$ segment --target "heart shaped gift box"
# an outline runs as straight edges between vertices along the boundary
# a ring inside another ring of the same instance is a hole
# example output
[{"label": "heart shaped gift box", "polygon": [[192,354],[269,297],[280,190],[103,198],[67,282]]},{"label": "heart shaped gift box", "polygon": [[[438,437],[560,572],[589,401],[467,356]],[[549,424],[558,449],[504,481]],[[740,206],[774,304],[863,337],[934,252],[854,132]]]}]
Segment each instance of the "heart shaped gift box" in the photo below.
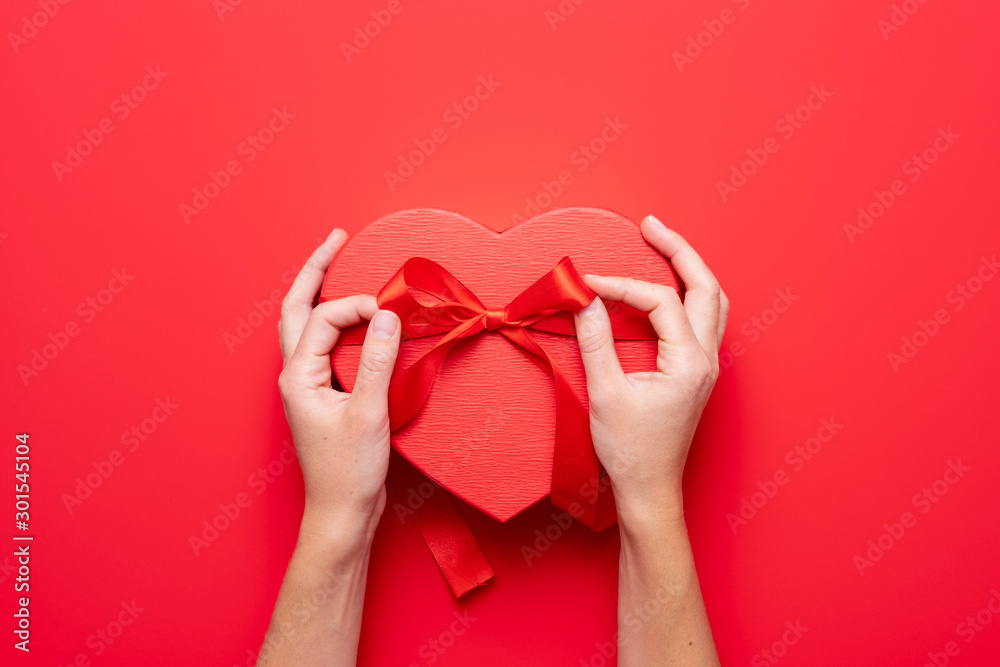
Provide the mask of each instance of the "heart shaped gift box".
[{"label": "heart shaped gift box", "polygon": [[[486,331],[457,345],[448,355],[421,410],[392,435],[394,448],[439,485],[501,522],[507,520],[550,494],[555,430],[554,381],[520,349],[496,332]],[[366,226],[343,247],[327,272],[319,300],[324,301],[360,293],[377,294],[406,261],[416,256],[432,260],[452,274],[489,308],[501,309],[568,255],[578,273],[633,277],[679,288],[669,262],[643,240],[636,223],[613,212],[592,208],[569,208],[547,212],[499,233],[457,213],[431,209],[408,210],[388,215]],[[569,336],[532,330],[531,334],[558,366],[586,408],[586,381],[576,339]],[[615,347],[625,372],[656,370],[656,340],[616,340]],[[350,392],[357,374],[360,345],[340,345],[333,351],[333,369],[342,387]],[[441,338],[443,334],[402,341],[394,374],[412,365]]]}]

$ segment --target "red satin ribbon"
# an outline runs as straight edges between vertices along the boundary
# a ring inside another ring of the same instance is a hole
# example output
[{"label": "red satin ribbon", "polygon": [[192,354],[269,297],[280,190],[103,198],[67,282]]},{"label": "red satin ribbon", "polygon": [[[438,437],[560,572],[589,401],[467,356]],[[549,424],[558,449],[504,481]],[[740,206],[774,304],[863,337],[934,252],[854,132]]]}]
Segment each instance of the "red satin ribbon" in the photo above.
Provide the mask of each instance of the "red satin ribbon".
[{"label": "red satin ribbon", "polygon": [[[494,576],[494,572],[450,494],[428,480],[426,476],[395,451],[391,451],[387,482],[399,504],[393,507],[403,508],[400,517],[410,515],[456,597],[460,597],[469,591],[489,581]],[[419,507],[408,508],[406,504],[416,497],[422,502]],[[430,494],[423,490],[427,485],[432,485]]]},{"label": "red satin ribbon", "polygon": [[[409,367],[393,377],[389,390],[390,428],[396,431],[420,411],[450,350],[461,341],[488,331],[500,334],[527,353],[530,359],[554,380],[556,395],[556,421],[551,502],[597,532],[616,522],[613,494],[592,446],[588,413],[559,368],[528,330],[575,336],[573,313],[590,303],[597,295],[583,282],[568,256],[502,309],[489,309],[453,275],[433,261],[420,257],[408,259],[378,294],[378,307],[394,311],[401,319],[404,339],[442,335],[433,348]],[[448,509],[439,503],[432,508],[421,508],[431,516],[416,521],[457,596],[468,590],[468,581],[478,579],[476,586],[494,575],[487,562],[469,556],[481,550],[452,502],[451,506],[463,525],[456,524],[453,517],[443,517]],[[619,303],[610,312],[615,339],[657,339],[645,313]],[[364,330],[345,331],[339,344],[357,344],[363,341]],[[451,563],[451,574],[442,563]],[[429,537],[421,523],[429,526]]]}]

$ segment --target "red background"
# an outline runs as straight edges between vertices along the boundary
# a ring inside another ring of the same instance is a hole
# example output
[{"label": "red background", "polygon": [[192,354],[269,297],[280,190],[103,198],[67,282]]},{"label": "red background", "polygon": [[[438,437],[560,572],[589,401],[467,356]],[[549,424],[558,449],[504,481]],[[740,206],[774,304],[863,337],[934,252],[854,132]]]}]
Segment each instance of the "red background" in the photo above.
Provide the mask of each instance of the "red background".
[{"label": "red background", "polygon": [[[549,3],[408,2],[349,63],[341,48],[387,3],[303,4],[245,0],[224,14],[209,0],[152,4],[69,2],[34,32],[21,20],[43,10],[34,1],[4,2],[2,213],[0,231],[4,324],[2,408],[4,526],[13,533],[13,435],[27,430],[32,446],[32,653],[14,652],[11,632],[0,651],[4,664],[68,665],[81,653],[97,665],[244,665],[260,644],[295,536],[302,499],[301,475],[292,465],[257,493],[249,478],[277,457],[288,434],[277,391],[276,311],[238,345],[225,340],[272,291],[284,292],[294,271],[334,225],[352,232],[386,212],[420,206],[454,209],[501,230],[566,169],[573,179],[547,206],[593,205],[638,218],[651,211],[689,238],[716,273],[733,304],[725,345],[741,342],[744,350],[722,374],[694,445],[686,481],[689,530],[722,663],[746,664],[781,638],[787,620],[810,629],[780,660],[789,665],[922,665],[952,641],[959,650],[949,665],[988,665],[1000,654],[1000,618],[963,635],[960,624],[1000,587],[996,444],[998,281],[986,281],[959,309],[957,292],[997,250],[997,4],[965,2],[903,3],[917,12],[884,36],[878,22],[891,20],[892,2],[696,1],[667,7],[588,0],[552,27]],[[456,602],[413,526],[387,513],[377,535],[369,576],[360,663],[366,665],[601,664],[594,651],[614,633],[618,537],[573,526],[529,567],[520,550],[551,522],[547,501],[503,526],[466,511],[497,573],[495,583]],[[771,136],[780,148],[724,201],[716,184]],[[188,540],[242,492],[253,502],[197,556]],[[414,173],[391,190],[384,176],[437,127],[447,137]],[[790,479],[735,534],[726,518],[780,469]],[[853,560],[908,510],[917,520],[862,576]],[[897,178],[906,190],[863,234],[850,239],[844,228]],[[233,159],[241,170],[188,224],[178,209]],[[252,162],[238,148],[248,135],[267,125],[276,106],[296,116]],[[61,181],[52,166],[105,119],[115,128]],[[800,471],[785,460],[831,416],[844,426]],[[120,439],[167,398],[180,406],[133,452]],[[70,513],[63,499],[117,449],[124,461]],[[925,514],[912,500],[958,460],[970,468]],[[960,136],[913,182],[903,165],[932,144],[940,126]],[[680,71],[674,57],[726,8],[732,21]],[[443,114],[476,90],[480,75],[501,84],[455,129]],[[832,95],[788,138],[774,124],[808,100],[813,85]],[[595,160],[573,160],[610,116],[629,126]],[[168,75],[123,119],[115,101],[158,65]],[[941,308],[948,320],[895,370],[889,358]],[[442,655],[421,648],[447,630],[457,609],[477,619]],[[13,541],[0,558],[4,627],[13,627]],[[144,610],[110,646],[94,639],[132,600]],[[786,288],[799,298],[775,320],[766,310]],[[132,278],[120,293],[102,292],[122,267]],[[79,327],[61,350],[45,346],[71,323]],[[50,354],[37,374],[22,375],[43,348]],[[99,313],[88,311],[87,298],[110,298]]]}]

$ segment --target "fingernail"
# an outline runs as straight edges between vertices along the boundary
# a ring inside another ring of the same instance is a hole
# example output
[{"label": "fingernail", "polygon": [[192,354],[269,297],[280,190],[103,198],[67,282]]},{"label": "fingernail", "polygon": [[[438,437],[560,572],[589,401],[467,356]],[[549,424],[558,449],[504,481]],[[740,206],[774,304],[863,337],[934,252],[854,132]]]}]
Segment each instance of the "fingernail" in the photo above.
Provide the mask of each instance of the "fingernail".
[{"label": "fingernail", "polygon": [[329,242],[333,237],[335,235],[340,231],[339,228],[334,228],[328,236],[325,242]]},{"label": "fingernail", "polygon": [[647,217],[649,220],[662,228],[666,228],[665,226],[658,218],[651,214],[650,213]]},{"label": "fingernail", "polygon": [[595,314],[598,309],[599,297],[595,297],[590,303],[579,311],[579,315],[582,317],[589,317]]},{"label": "fingernail", "polygon": [[372,330],[375,335],[382,338],[390,338],[394,336],[396,332],[398,318],[392,311],[384,310],[378,310],[372,321]]}]

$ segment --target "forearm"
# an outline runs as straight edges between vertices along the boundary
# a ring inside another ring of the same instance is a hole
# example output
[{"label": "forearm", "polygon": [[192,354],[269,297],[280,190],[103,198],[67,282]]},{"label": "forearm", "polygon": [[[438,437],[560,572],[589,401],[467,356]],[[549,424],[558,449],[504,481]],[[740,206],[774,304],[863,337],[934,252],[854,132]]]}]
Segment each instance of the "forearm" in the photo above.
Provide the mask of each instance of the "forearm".
[{"label": "forearm", "polygon": [[621,550],[620,556],[618,621],[619,629],[619,664],[624,667],[654,665],[710,666],[719,663],[703,600],[683,515],[659,515],[655,512],[646,512],[624,520],[620,516]]},{"label": "forearm", "polygon": [[328,522],[316,530],[304,519],[298,542],[288,567],[257,664],[261,667],[355,666],[356,661],[366,580],[373,528],[361,527],[350,521]]}]

